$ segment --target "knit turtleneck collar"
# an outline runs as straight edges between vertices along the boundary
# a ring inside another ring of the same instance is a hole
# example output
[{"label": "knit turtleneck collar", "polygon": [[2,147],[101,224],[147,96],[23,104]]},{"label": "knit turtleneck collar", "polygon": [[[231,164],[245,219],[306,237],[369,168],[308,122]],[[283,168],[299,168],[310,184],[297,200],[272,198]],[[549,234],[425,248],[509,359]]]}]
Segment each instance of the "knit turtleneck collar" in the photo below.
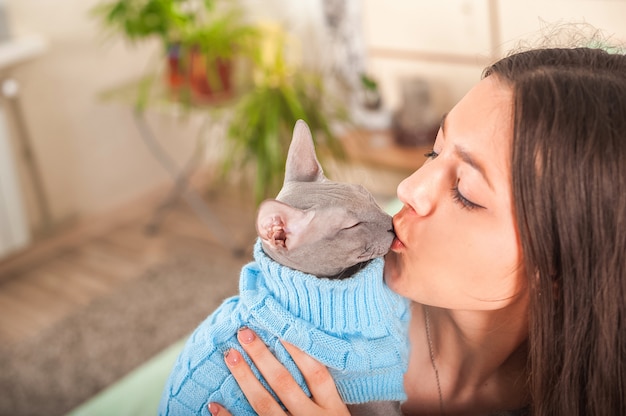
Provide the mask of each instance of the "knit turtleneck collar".
[{"label": "knit turtleneck collar", "polygon": [[289,313],[312,324],[316,328],[337,334],[353,334],[357,333],[371,337],[384,336],[387,330],[381,323],[391,319],[396,320],[406,311],[406,300],[390,290],[383,282],[383,270],[384,262],[382,258],[374,259],[356,274],[349,278],[340,280],[321,278],[282,266],[266,255],[259,239],[254,248],[254,258],[261,273],[252,281],[242,282],[241,292],[242,298],[249,296],[256,298],[270,296]]}]

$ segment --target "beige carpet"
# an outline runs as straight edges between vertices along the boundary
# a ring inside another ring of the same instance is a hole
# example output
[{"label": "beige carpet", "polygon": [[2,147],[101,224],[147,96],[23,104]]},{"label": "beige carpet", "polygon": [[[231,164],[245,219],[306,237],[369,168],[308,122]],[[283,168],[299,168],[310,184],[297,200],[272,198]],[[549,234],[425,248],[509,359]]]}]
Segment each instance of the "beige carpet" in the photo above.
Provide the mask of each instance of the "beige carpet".
[{"label": "beige carpet", "polygon": [[224,298],[236,293],[240,268],[251,259],[251,249],[241,258],[234,258],[227,249],[215,245],[204,259],[179,257],[151,270],[123,286],[118,291],[91,304],[34,338],[10,347],[0,347],[0,415],[14,416],[27,415],[63,415],[193,330]]}]

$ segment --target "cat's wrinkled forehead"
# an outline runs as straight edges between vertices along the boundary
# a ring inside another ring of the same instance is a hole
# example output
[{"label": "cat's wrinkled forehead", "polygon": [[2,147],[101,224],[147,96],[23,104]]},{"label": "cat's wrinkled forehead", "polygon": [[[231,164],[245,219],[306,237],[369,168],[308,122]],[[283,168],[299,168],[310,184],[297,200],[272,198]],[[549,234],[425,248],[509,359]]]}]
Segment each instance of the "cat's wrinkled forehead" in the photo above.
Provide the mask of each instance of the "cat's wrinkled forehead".
[{"label": "cat's wrinkled forehead", "polygon": [[286,183],[276,199],[287,204],[299,209],[305,210],[317,206],[337,206],[353,208],[363,208],[368,204],[373,203],[373,197],[363,186],[355,184],[339,183],[326,179],[319,182],[298,182]]}]

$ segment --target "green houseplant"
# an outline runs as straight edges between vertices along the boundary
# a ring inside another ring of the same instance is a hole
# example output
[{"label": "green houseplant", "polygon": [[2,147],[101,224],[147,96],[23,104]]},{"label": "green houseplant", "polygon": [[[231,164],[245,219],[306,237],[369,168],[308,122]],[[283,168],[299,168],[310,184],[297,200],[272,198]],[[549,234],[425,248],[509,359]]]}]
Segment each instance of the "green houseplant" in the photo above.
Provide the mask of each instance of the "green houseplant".
[{"label": "green houseplant", "polygon": [[[249,56],[256,49],[255,42],[257,38],[255,27],[246,22],[241,11],[233,2],[213,0],[106,0],[95,7],[91,12],[110,32],[117,35],[121,34],[128,40],[134,43],[149,39],[158,39],[167,62],[167,79],[170,89],[176,93],[176,98],[183,101],[191,98],[196,102],[210,101],[229,96],[232,92],[232,81],[233,59],[238,56]],[[142,97],[138,97],[139,106],[146,105],[142,101]]]},{"label": "green houseplant", "polygon": [[282,184],[287,153],[293,128],[298,119],[304,119],[311,129],[315,141],[320,147],[321,153],[341,158],[345,155],[338,139],[330,128],[330,121],[345,119],[345,114],[342,103],[330,97],[324,87],[324,78],[320,72],[305,69],[300,65],[289,62],[286,55],[288,43],[287,34],[277,25],[266,24],[261,26],[261,45],[256,56],[252,88],[242,96],[229,123],[229,144],[223,170],[226,174],[232,170],[253,166],[255,201],[259,202],[264,198],[275,195]]},{"label": "green houseplant", "polygon": [[[259,202],[268,195],[274,195],[282,183],[287,152],[293,127],[298,119],[304,119],[309,124],[322,153],[343,156],[342,148],[329,126],[329,120],[343,117],[340,104],[329,99],[321,73],[306,69],[288,59],[285,54],[290,43],[287,34],[280,26],[270,24],[253,26],[244,22],[241,10],[232,7],[232,1],[224,0],[227,5],[217,4],[219,0],[107,0],[94,9],[95,15],[103,22],[105,27],[133,42],[151,38],[159,39],[168,58],[168,79],[171,89],[177,93],[172,97],[182,103],[198,104],[198,100],[189,100],[189,86],[201,91],[213,90],[215,85],[228,85],[229,81],[223,74],[229,67],[235,54],[243,55],[251,61],[253,72],[252,86],[239,93],[228,125],[227,150],[222,167],[222,174],[253,168],[255,201]],[[139,86],[138,109],[142,110],[153,97],[150,93],[154,77],[146,77]],[[193,82],[198,71],[200,83]]]}]

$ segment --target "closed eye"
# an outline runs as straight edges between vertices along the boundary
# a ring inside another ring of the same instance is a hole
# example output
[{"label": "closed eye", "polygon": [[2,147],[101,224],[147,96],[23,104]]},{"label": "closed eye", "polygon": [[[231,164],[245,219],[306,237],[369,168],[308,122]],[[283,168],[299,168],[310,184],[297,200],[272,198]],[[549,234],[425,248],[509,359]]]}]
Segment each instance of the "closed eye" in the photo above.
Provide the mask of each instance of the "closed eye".
[{"label": "closed eye", "polygon": [[453,200],[461,205],[461,207],[466,209],[471,210],[478,208],[484,208],[484,207],[473,202],[469,200],[460,193],[458,186],[458,182],[451,190]]},{"label": "closed eye", "polygon": [[352,225],[346,226],[341,229],[346,230],[347,230],[355,228],[361,224],[361,222],[357,222]]}]

